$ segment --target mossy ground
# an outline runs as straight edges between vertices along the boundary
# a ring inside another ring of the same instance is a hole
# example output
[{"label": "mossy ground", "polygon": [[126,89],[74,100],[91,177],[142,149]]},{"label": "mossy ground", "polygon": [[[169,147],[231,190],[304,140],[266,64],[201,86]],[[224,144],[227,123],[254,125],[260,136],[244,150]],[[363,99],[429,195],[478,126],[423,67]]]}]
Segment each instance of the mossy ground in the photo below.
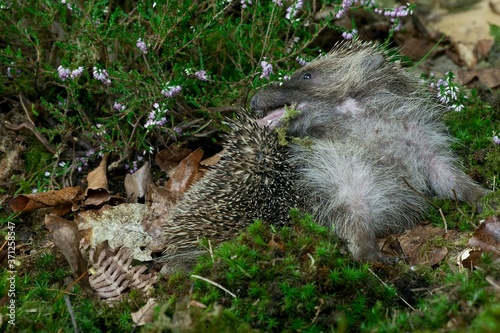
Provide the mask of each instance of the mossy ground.
[{"label": "mossy ground", "polygon": [[[330,48],[347,28],[338,26],[335,20],[314,20],[326,5],[340,5],[342,1],[307,1],[294,19],[285,18],[289,2],[257,1],[243,9],[240,1],[121,1],[0,1],[0,127],[0,160],[16,147],[20,156],[8,171],[0,169],[0,235],[9,241],[9,226],[15,225],[15,256],[11,268],[7,241],[3,246],[0,259],[0,332],[74,332],[72,316],[81,332],[179,331],[204,332],[345,332],[349,331],[374,332],[500,332],[500,264],[485,254],[478,269],[459,271],[451,255],[435,267],[381,267],[353,261],[340,241],[327,230],[314,224],[310,217],[294,211],[292,224],[280,229],[257,222],[234,240],[213,248],[213,253],[200,258],[191,273],[181,272],[161,279],[152,292],[158,304],[153,322],[139,329],[129,315],[145,304],[145,296],[135,292],[112,308],[71,281],[72,273],[62,254],[55,249],[42,223],[46,210],[15,214],[7,208],[8,200],[19,194],[45,191],[82,183],[104,153],[110,153],[110,160],[121,162],[109,176],[110,189],[119,194],[128,165],[154,160],[153,152],[174,145],[218,145],[223,120],[238,112],[256,88],[282,78],[298,67],[296,58],[311,59]],[[487,89],[471,90],[463,111],[446,113],[444,120],[457,140],[453,146],[473,179],[496,191],[500,172],[500,149],[491,139],[500,133],[500,94]],[[449,200],[438,200],[433,203],[443,211],[449,229],[472,232],[480,219],[498,213],[490,207],[479,217],[472,207]],[[153,115],[166,118],[165,125],[147,129],[145,123]],[[361,31],[368,17],[353,9],[352,21]],[[436,226],[444,226],[441,214],[432,208],[427,218]],[[93,74],[96,69],[106,69],[112,84],[106,85]],[[58,68],[73,70],[84,67],[79,76],[62,78]],[[377,31],[380,42],[392,43],[393,30]],[[178,85],[183,87],[181,94],[167,98],[162,90]],[[15,326],[9,325],[9,304],[14,299],[16,308]],[[274,65],[275,71],[268,78],[263,75],[263,60]],[[7,120],[13,127],[23,124],[33,129],[7,130]],[[193,275],[203,277],[227,289],[231,294]],[[209,80],[197,78],[196,73],[204,70]],[[146,54],[137,45],[139,40],[146,42]],[[499,49],[500,39],[497,28],[494,35]],[[156,103],[164,114],[155,115]],[[493,193],[490,200],[498,202],[498,193]]]}]

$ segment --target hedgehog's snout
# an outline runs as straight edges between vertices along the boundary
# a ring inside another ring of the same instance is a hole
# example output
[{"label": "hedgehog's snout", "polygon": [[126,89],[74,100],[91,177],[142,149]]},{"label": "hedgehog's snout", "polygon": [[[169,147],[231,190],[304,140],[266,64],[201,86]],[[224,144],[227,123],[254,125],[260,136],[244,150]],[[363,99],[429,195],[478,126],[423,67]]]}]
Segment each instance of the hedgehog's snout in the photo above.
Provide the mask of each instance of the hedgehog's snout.
[{"label": "hedgehog's snout", "polygon": [[250,106],[253,112],[257,111],[258,106],[258,102],[259,96],[258,98],[258,93],[256,94],[251,98],[250,102]]}]

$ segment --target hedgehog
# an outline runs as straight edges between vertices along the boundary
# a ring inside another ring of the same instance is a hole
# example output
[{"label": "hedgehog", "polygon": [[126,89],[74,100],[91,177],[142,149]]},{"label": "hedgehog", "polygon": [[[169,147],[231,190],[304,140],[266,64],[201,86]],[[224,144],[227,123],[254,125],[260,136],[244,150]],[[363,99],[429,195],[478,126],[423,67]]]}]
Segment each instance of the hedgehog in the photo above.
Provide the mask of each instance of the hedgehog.
[{"label": "hedgehog", "polygon": [[272,130],[283,128],[290,137],[311,139],[308,145],[297,143],[290,145],[292,160],[298,174],[297,187],[300,196],[307,198],[306,209],[312,213],[319,224],[330,227],[338,236],[346,241],[348,248],[355,259],[392,264],[396,259],[382,253],[377,244],[377,237],[400,232],[415,226],[429,207],[425,196],[435,195],[439,197],[454,198],[474,204],[489,191],[476,183],[460,169],[457,158],[449,148],[453,140],[440,120],[446,110],[418,79],[394,61],[375,44],[356,41],[338,43],[329,53],[314,60],[294,73],[288,81],[263,87],[251,98],[250,105],[259,118],[258,124]]},{"label": "hedgehog", "polygon": [[288,223],[290,209],[300,206],[301,200],[296,191],[295,186],[297,179],[290,150],[279,142],[277,134],[266,130],[244,112],[231,122],[232,131],[226,135],[222,157],[201,179],[189,188],[166,221],[162,225],[162,237],[165,247],[161,261],[165,262],[161,272],[168,273],[179,269],[185,270],[190,268],[198,256],[206,251],[200,247],[200,239],[207,238],[214,244],[233,238],[257,219],[279,226]]}]

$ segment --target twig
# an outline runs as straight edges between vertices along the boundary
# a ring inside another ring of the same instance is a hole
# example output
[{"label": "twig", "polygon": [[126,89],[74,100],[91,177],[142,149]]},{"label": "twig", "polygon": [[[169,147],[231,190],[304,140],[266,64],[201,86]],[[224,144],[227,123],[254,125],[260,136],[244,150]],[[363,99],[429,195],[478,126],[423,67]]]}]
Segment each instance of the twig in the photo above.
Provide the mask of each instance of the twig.
[{"label": "twig", "polygon": [[196,275],[191,275],[191,277],[199,279],[211,284],[219,288],[224,291],[230,295],[234,298],[238,297],[233,293],[231,292],[230,291],[219,284],[213,281],[203,277]]},{"label": "twig", "polygon": [[68,311],[68,312],[70,315],[71,320],[73,327],[75,333],[78,333],[79,331],[75,316],[70,300],[68,295],[65,294],[64,297],[65,303],[67,307]]},{"label": "twig", "polygon": [[48,141],[47,139],[40,134],[32,123],[27,123],[25,122],[16,126],[8,121],[4,121],[4,124],[7,129],[14,131],[19,131],[23,129],[27,129],[31,131],[42,145],[51,153],[55,155],[57,151],[56,150]]},{"label": "twig", "polygon": [[[395,293],[399,298],[401,300],[413,311],[416,311],[416,309],[411,306],[407,301],[400,296],[399,295],[396,291]],[[369,268],[368,267],[368,271],[374,275],[384,286],[389,288],[389,286]]]}]

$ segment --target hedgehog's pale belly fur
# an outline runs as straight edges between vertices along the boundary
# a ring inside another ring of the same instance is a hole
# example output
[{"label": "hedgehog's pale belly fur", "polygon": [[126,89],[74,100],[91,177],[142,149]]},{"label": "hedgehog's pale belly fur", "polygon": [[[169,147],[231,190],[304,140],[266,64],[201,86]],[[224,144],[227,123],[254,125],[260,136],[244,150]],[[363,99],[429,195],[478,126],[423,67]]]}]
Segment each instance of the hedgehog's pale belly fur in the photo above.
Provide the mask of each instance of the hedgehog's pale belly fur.
[{"label": "hedgehog's pale belly fur", "polygon": [[[269,223],[286,221],[289,208],[299,205],[313,213],[318,223],[329,226],[346,242],[355,259],[388,262],[392,261],[381,253],[376,244],[376,236],[411,228],[429,207],[421,195],[436,195],[475,203],[488,191],[473,182],[457,165],[457,160],[449,148],[451,139],[439,119],[444,111],[412,74],[387,61],[386,56],[373,45],[356,42],[339,44],[331,53],[308,64],[292,75],[291,79],[280,85],[272,85],[259,90],[251,101],[251,108],[264,116],[269,113],[270,127],[286,126],[289,136],[312,139],[313,144],[305,146],[294,144],[287,148],[280,147],[275,134],[258,128],[254,121],[246,119],[246,125],[237,125],[226,149],[228,159],[190,189],[172,217],[165,225],[166,253],[169,258],[195,258],[197,237],[211,237],[218,241],[232,237],[260,216]],[[298,112],[297,116],[280,124],[276,119],[285,106],[294,105]],[[225,187],[213,185],[222,180]],[[266,116],[257,123],[266,123]]]}]

